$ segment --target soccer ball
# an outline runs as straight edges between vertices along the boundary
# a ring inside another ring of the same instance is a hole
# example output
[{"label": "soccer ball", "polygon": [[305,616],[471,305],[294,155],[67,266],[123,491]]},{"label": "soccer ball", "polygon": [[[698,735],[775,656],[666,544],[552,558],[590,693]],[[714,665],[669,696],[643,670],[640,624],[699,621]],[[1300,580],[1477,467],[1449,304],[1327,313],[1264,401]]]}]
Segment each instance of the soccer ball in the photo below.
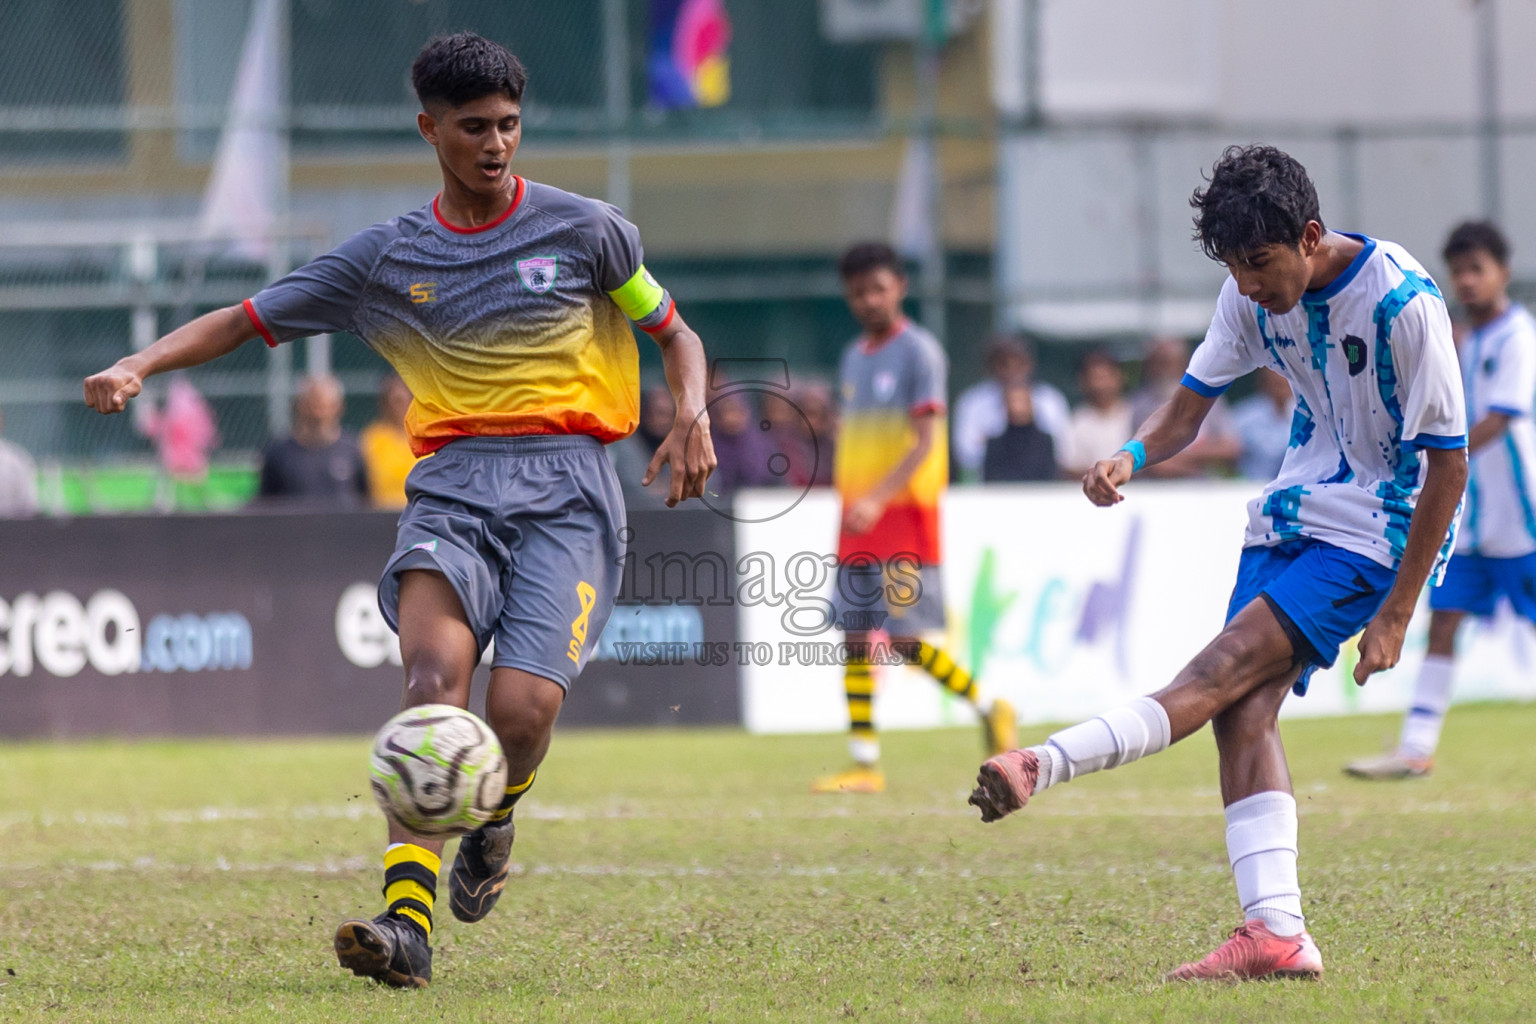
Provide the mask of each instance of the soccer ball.
[{"label": "soccer ball", "polygon": [[449,704],[430,704],[408,708],[387,721],[375,738],[370,758],[371,788],[384,814],[417,837],[442,838],[467,834],[489,819],[498,808],[505,792],[507,765],[500,743],[491,729],[474,714]]}]

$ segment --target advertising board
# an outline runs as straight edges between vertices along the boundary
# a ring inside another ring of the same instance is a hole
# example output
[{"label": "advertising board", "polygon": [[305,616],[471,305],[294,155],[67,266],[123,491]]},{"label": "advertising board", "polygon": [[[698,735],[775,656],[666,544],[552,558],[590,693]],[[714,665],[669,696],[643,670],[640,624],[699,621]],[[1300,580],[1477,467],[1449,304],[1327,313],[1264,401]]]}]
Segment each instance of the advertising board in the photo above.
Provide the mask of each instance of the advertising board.
[{"label": "advertising board", "polygon": [[[394,513],[259,513],[234,515],[53,519],[0,522],[0,736],[288,734],[373,731],[398,705],[402,677],[398,642],[376,607],[375,582],[394,545]],[[698,656],[735,643],[735,616],[728,604],[669,599],[662,577],[702,551],[727,561],[733,557],[731,523],[706,510],[641,511],[631,515],[624,606],[616,610],[561,714],[563,725],[635,725],[737,722],[739,689],[734,664]],[[683,658],[646,658],[635,649],[658,641],[684,644]]]},{"label": "advertising board", "polygon": [[[1161,688],[1221,629],[1240,557],[1247,502],[1257,491],[1251,484],[1198,482],[1134,485],[1123,503],[1109,510],[1089,506],[1076,483],[953,488],[943,509],[944,581],[950,649],[994,692],[1015,702],[1023,722],[1068,722],[1092,716],[1117,703]],[[840,666],[814,652],[786,623],[785,606],[742,605],[741,641],[773,650],[769,663],[743,666],[743,716],[748,729],[760,732],[842,730],[848,724]],[[1505,609],[1495,619],[1464,626],[1456,700],[1536,699],[1536,632]],[[1332,669],[1315,673],[1308,696],[1286,700],[1284,715],[1325,715],[1405,709],[1427,640],[1427,597],[1420,601],[1399,666],[1358,688],[1349,677],[1356,659],[1349,643]],[[817,491],[778,519],[738,525],[738,551],[792,553],[803,563],[836,550],[837,503],[832,494]],[[883,727],[927,727],[974,720],[967,705],[947,695],[917,670],[877,665],[876,720]],[[801,606],[824,599],[831,591],[830,572],[799,590]],[[754,501],[772,501],[772,494],[748,492],[737,500],[749,520]],[[841,635],[827,630],[814,639],[834,643]]]}]

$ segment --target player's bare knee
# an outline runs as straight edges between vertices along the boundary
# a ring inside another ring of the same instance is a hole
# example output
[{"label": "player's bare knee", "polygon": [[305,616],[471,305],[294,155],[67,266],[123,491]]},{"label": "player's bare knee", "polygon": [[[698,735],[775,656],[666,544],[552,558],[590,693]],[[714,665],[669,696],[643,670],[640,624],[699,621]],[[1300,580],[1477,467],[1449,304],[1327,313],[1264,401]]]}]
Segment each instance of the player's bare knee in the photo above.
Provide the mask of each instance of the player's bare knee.
[{"label": "player's bare knee", "polygon": [[1218,745],[1224,747],[1231,741],[1243,745],[1258,741],[1278,727],[1278,702],[1246,700],[1224,710],[1212,719],[1212,726]]},{"label": "player's bare knee", "polygon": [[1258,741],[1278,729],[1278,716],[1281,705],[1294,679],[1294,673],[1287,673],[1249,692],[1246,696],[1213,717],[1212,726],[1219,746],[1235,740],[1239,745]]},{"label": "player's bare knee", "polygon": [[422,659],[412,664],[407,671],[405,703],[410,706],[439,703],[462,704],[458,698],[459,682],[445,666],[433,659]]},{"label": "player's bare knee", "polygon": [[487,720],[510,757],[521,751],[539,748],[547,739],[552,729],[558,710],[558,704],[549,709],[537,701],[509,706],[495,706],[487,708]]}]

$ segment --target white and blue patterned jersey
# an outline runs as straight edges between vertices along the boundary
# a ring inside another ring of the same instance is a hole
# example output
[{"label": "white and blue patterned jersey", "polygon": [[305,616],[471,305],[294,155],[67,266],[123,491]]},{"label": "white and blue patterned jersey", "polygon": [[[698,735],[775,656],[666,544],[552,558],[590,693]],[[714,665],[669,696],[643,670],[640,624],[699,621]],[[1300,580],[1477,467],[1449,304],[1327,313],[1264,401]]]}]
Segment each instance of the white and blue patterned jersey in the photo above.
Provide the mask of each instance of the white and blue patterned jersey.
[{"label": "white and blue patterned jersey", "polygon": [[1496,558],[1516,558],[1536,552],[1536,511],[1532,488],[1536,483],[1536,426],[1531,419],[1536,395],[1536,320],[1522,307],[1513,303],[1499,318],[1473,331],[1462,345],[1462,369],[1469,422],[1475,424],[1494,412],[1511,416],[1507,432],[1471,455],[1466,507],[1456,551]]},{"label": "white and blue patterned jersey", "polygon": [[[1207,336],[1193,355],[1183,384],[1206,397],[1220,394],[1235,379],[1265,365],[1286,377],[1297,397],[1290,442],[1278,476],[1250,506],[1244,547],[1270,546],[1297,538],[1310,538],[1360,554],[1396,571],[1400,563],[1425,470],[1421,448],[1465,448],[1467,425],[1461,377],[1448,314],[1439,289],[1419,263],[1397,244],[1353,235],[1365,248],[1329,286],[1308,292],[1290,312],[1273,315],[1240,294],[1235,279],[1226,280]],[[1432,573],[1437,583],[1457,532],[1454,522]]]}]

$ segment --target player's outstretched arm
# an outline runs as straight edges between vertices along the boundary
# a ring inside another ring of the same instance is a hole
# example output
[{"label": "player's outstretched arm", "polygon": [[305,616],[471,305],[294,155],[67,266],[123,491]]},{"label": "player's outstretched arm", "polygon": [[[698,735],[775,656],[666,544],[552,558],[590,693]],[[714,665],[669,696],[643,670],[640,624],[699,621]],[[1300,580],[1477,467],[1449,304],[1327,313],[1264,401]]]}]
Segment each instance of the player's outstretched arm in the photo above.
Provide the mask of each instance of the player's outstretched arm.
[{"label": "player's outstretched arm", "polygon": [[655,479],[663,465],[670,466],[670,485],[666,503],[671,508],[687,498],[702,497],[707,480],[717,463],[711,440],[705,399],[707,372],[706,358],[701,340],[686,324],[680,314],[675,314],[665,328],[650,333],[661,350],[665,373],[676,404],[676,417],[672,428],[653,456],[641,481],[646,487]]},{"label": "player's outstretched arm", "polygon": [[1146,459],[1140,465],[1136,465],[1136,455],[1124,449],[1097,463],[1083,476],[1084,493],[1093,504],[1103,507],[1111,506],[1124,499],[1118,488],[1130,480],[1136,470],[1162,462],[1181,452],[1194,441],[1204,420],[1215,403],[1215,398],[1203,396],[1181,385],[1172,398],[1151,414],[1132,439],[1143,447]]},{"label": "player's outstretched arm", "polygon": [[1505,435],[1513,418],[1511,414],[1503,412],[1491,412],[1469,430],[1467,450],[1469,454],[1475,453]]},{"label": "player's outstretched arm", "polygon": [[1356,685],[1364,685],[1370,675],[1394,666],[1399,659],[1407,625],[1449,529],[1467,481],[1468,469],[1466,448],[1436,449],[1424,449],[1428,467],[1423,486],[1410,521],[1408,536],[1394,586],[1378,612],[1363,632],[1358,644],[1360,655],[1353,674]]},{"label": "player's outstretched arm", "polygon": [[128,401],[141,392],[144,380],[155,374],[202,364],[226,354],[257,335],[256,329],[242,307],[237,305],[208,313],[177,329],[141,351],[125,357],[108,369],[86,378],[84,382],[84,399],[86,404],[100,413],[108,414],[124,411]]}]

